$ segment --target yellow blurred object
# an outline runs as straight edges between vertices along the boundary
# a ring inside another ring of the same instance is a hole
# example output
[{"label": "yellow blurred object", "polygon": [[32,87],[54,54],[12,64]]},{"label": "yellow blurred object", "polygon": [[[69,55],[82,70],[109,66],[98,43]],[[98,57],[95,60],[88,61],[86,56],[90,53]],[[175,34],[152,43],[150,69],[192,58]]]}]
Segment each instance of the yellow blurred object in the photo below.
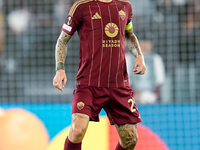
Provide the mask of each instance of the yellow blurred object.
[{"label": "yellow blurred object", "polygon": [[0,106],[0,118],[3,116],[5,112],[4,109],[3,110]]},{"label": "yellow blurred object", "polygon": [[13,108],[8,110],[4,111],[3,115],[0,115],[0,150],[46,150],[48,145],[48,134],[46,129],[43,123],[33,114],[25,110],[17,108]]},{"label": "yellow blurred object", "polygon": [[[100,122],[98,123],[94,122],[90,122],[85,136],[82,143],[82,150],[94,150],[95,147],[95,150],[107,150],[109,149],[108,145],[109,145],[108,133],[109,127],[109,122],[107,118],[108,117],[100,117]],[[58,133],[50,143],[48,147],[48,150],[63,150],[65,140],[69,132],[70,128],[71,127],[67,127]]]}]

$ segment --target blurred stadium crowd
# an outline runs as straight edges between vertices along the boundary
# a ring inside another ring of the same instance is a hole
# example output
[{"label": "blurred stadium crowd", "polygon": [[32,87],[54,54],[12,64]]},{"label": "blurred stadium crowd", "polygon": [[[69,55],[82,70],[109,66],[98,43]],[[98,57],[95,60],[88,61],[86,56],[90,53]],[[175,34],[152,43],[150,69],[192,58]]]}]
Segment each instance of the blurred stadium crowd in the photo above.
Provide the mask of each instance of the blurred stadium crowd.
[{"label": "blurred stadium crowd", "polygon": [[[52,86],[52,80],[55,74],[54,57],[54,48],[63,23],[64,23],[71,5],[76,1],[72,0],[14,0],[16,1],[8,0],[4,1],[0,0],[0,102],[70,102],[72,98],[72,93],[75,86],[75,78],[77,71],[79,60],[79,40],[77,34],[73,36],[68,45],[68,52],[66,62],[66,69],[68,81],[63,93],[60,92]],[[153,51],[162,57],[165,67],[165,80],[161,88],[160,103],[195,103],[200,102],[200,0],[128,0],[132,3],[133,11],[133,19],[134,31],[139,40],[148,39],[153,43]]]}]

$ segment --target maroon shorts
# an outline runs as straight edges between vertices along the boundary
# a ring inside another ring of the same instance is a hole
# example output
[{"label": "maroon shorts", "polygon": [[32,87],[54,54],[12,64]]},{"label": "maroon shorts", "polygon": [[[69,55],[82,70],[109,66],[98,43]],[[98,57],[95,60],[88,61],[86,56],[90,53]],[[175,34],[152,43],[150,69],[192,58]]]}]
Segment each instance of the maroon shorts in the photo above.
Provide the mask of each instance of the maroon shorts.
[{"label": "maroon shorts", "polygon": [[119,124],[136,123],[141,122],[141,118],[138,110],[134,100],[133,99],[133,93],[131,88],[129,87],[115,88],[107,88],[88,86],[82,85],[78,85],[75,89],[73,94],[74,94],[72,102],[72,114],[75,113],[80,113],[88,115],[90,118],[90,120],[97,121],[99,121],[99,114],[102,108],[106,111],[108,117],[111,124]]}]

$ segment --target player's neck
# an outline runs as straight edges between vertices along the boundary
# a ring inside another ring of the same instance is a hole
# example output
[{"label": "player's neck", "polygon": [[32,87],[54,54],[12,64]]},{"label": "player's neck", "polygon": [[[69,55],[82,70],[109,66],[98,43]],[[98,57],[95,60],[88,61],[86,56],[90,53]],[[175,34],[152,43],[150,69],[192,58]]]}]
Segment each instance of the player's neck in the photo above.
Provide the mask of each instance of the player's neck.
[{"label": "player's neck", "polygon": [[112,0],[98,0],[98,1],[107,3],[112,2]]}]

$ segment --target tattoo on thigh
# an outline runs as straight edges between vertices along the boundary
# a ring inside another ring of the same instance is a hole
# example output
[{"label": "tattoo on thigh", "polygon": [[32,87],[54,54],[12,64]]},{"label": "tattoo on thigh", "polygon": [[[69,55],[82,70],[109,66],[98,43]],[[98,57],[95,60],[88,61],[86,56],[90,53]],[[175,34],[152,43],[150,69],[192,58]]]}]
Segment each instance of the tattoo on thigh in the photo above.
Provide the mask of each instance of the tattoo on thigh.
[{"label": "tattoo on thigh", "polygon": [[122,145],[123,145],[125,149],[129,150],[133,150],[137,142],[137,137],[138,139],[137,135],[136,126],[138,125],[134,124],[126,124],[122,125],[116,125],[116,128],[120,137]]},{"label": "tattoo on thigh", "polygon": [[76,118],[80,118],[85,119],[83,118],[87,119],[89,119],[85,116],[82,116],[76,113],[72,114],[72,121],[74,122],[78,119]]}]

